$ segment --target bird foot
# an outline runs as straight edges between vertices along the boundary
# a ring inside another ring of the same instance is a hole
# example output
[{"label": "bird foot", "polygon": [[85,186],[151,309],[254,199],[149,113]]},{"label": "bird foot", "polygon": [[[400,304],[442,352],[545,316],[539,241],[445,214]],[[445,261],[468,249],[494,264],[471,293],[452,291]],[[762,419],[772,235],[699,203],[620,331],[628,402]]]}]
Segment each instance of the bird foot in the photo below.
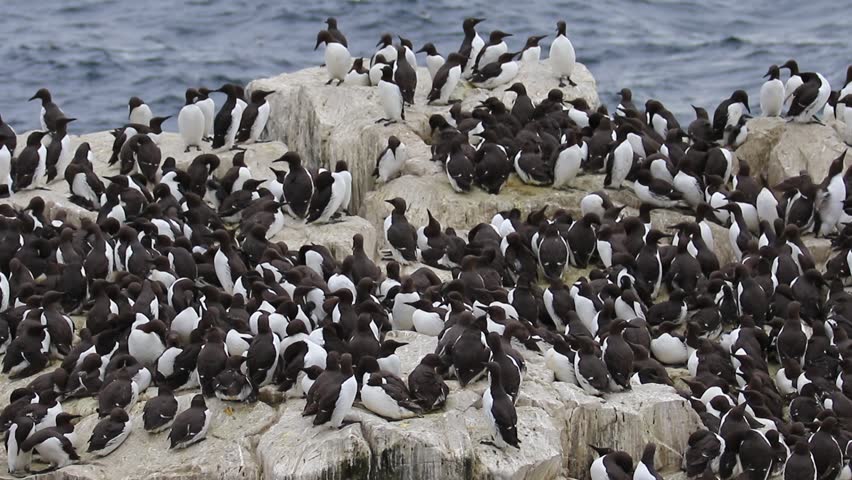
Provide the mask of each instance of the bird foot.
[{"label": "bird foot", "polygon": [[564,88],[566,86],[565,82],[561,79],[560,80],[559,87],[562,88]]},{"label": "bird foot", "polygon": [[482,440],[481,439],[480,444],[490,446],[496,449],[500,449],[499,448],[494,442],[487,440]]},{"label": "bird foot", "polygon": [[185,153],[189,153],[190,152],[190,148],[191,147],[187,146],[184,151]]},{"label": "bird foot", "polygon": [[247,149],[248,148],[242,147],[240,147],[235,145],[230,148],[230,151],[246,151]]},{"label": "bird foot", "polygon": [[389,120],[391,121],[386,121],[384,124],[385,127],[387,127],[394,124],[399,123],[395,120]]},{"label": "bird foot", "polygon": [[331,83],[336,79],[330,79],[324,84],[327,85],[331,85]]},{"label": "bird foot", "polygon": [[196,150],[199,152],[203,151],[202,150],[200,146],[199,145],[195,145]]},{"label": "bird foot", "polygon": [[386,122],[389,120],[385,118],[381,118],[375,121],[376,124]]},{"label": "bird foot", "polygon": [[339,79],[337,85],[337,86],[341,86],[342,85],[344,81],[343,79]]},{"label": "bird foot", "polygon": [[573,87],[577,87],[577,85],[574,81],[570,79],[570,76],[568,79],[569,84]]}]

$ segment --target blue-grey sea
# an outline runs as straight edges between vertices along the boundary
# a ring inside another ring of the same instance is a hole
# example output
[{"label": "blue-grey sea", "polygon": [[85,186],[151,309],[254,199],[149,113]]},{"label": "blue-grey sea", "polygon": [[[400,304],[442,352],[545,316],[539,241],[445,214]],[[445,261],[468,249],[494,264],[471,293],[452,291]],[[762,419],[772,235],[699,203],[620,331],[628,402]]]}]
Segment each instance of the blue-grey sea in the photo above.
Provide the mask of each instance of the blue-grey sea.
[{"label": "blue-grey sea", "polygon": [[821,71],[835,86],[843,83],[847,64],[852,63],[852,7],[840,0],[656,0],[564,1],[536,0],[495,1],[483,0],[258,0],[1,0],[0,5],[0,115],[20,132],[38,127],[38,104],[26,101],[39,87],[47,86],[66,113],[79,119],[70,129],[76,133],[113,128],[127,121],[126,100],[135,95],[144,98],[158,115],[175,114],[182,105],[186,86],[219,86],[225,82],[246,83],[252,79],[321,64],[322,54],[313,50],[316,34],[327,16],[336,16],[354,54],[369,55],[382,32],[401,34],[413,40],[416,48],[431,40],[443,54],[460,46],[462,18],[475,15],[487,18],[479,30],[499,29],[513,33],[509,48],[520,48],[528,35],[554,33],[556,20],[565,19],[579,59],[595,74],[602,100],[611,107],[617,103],[616,90],[630,86],[638,102],[657,97],[682,118],[691,118],[691,104],[713,107],[736,88],[745,88],[752,96],[752,106],[756,108],[758,90],[768,66],[795,57],[803,69]]}]

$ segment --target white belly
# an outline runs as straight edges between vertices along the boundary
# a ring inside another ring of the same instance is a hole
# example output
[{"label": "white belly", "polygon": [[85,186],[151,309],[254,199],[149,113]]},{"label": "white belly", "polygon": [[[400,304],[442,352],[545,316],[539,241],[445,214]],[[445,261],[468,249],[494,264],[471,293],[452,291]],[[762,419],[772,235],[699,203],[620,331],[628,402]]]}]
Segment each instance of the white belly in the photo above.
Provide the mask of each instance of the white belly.
[{"label": "white belly", "polygon": [[332,43],[327,45],[325,53],[325,58],[326,66],[328,70],[330,79],[344,80],[351,66],[352,60],[348,49],[341,44],[336,43]]},{"label": "white belly", "polygon": [[200,146],[206,128],[204,112],[196,105],[186,105],[181,110],[178,117],[178,124],[181,137],[186,147],[193,146]]}]

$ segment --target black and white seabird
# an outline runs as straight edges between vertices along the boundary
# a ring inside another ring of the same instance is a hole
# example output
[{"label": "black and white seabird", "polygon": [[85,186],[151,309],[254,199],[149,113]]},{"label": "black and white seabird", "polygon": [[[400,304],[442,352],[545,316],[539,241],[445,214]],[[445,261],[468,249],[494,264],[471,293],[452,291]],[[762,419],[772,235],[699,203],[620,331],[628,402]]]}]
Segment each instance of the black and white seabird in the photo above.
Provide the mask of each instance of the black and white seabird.
[{"label": "black and white seabird", "polygon": [[325,43],[325,66],[328,71],[328,81],[324,84],[329,85],[336,79],[338,86],[343,83],[349,70],[352,65],[352,56],[346,46],[328,30],[322,30],[317,36],[317,43],[313,50],[316,50],[321,44]]},{"label": "black and white seabird", "polygon": [[780,79],[780,68],[776,65],[771,65],[765,77],[769,79],[761,86],[760,93],[760,104],[762,115],[768,117],[775,117],[780,116],[784,105],[785,93],[785,88],[784,84]]},{"label": "black and white seabird", "polygon": [[393,75],[393,68],[390,64],[381,68],[382,76],[377,86],[379,100],[384,112],[385,116],[377,120],[376,123],[384,123],[385,126],[405,120],[404,103],[404,99],[401,88],[394,80]]},{"label": "black and white seabird", "polygon": [[212,417],[212,413],[206,405],[203,395],[198,394],[193,397],[191,403],[190,408],[180,413],[175,419],[171,430],[169,434],[170,445],[170,449],[180,449],[185,448],[204,439],[208,432]]},{"label": "black and white seabird", "polygon": [[[445,63],[445,59],[440,55],[433,43],[427,43],[415,53],[426,53],[426,65],[430,75],[430,78],[434,81],[437,73],[441,67]],[[468,59],[462,57],[460,64],[462,64]]]},{"label": "black and white seabird", "polygon": [[816,115],[822,111],[829,98],[831,90],[830,84],[820,73],[814,72],[804,72],[799,75],[803,83],[792,92],[788,92],[788,95],[792,94],[791,103],[786,115],[794,121],[798,123],[808,123],[816,121]]},{"label": "black and white seabird", "polygon": [[339,43],[343,45],[344,47],[348,47],[348,42],[345,36],[338,28],[338,23],[336,18],[332,17],[328,17],[325,22],[327,26],[327,30],[332,37]]},{"label": "black and white seabird", "polygon": [[35,422],[28,416],[19,415],[11,423],[6,430],[4,444],[6,451],[8,472],[12,475],[29,470],[32,454],[23,450],[22,445],[31,435],[35,433]]},{"label": "black and white seabird", "polygon": [[156,396],[151,397],[146,403],[143,410],[143,427],[147,432],[154,433],[158,433],[171,427],[177,414],[178,404],[171,389],[164,385],[160,385]]},{"label": "black and white seabird", "polygon": [[398,53],[396,48],[393,44],[393,36],[389,33],[383,33],[376,45],[377,51],[373,56],[371,60],[371,66],[381,62],[379,60],[380,57],[384,59],[385,63],[390,64],[395,64],[398,57]]},{"label": "black and white seabird", "polygon": [[518,437],[517,420],[517,414],[512,399],[502,385],[501,366],[494,361],[486,363],[489,374],[489,385],[483,393],[482,410],[490,428],[491,441],[494,446],[502,450],[509,446],[520,448],[520,441]]},{"label": "black and white seabird", "polygon": [[569,345],[577,349],[574,358],[574,369],[577,382],[582,389],[589,395],[601,395],[609,390],[612,380],[605,363],[596,352],[596,343],[591,338],[580,336],[574,336],[569,338],[570,340]]},{"label": "black and white seabird", "polygon": [[131,425],[130,418],[125,410],[121,408],[115,408],[110,412],[109,416],[102,419],[98,423],[94,428],[88,443],[88,447],[87,452],[100,457],[107,456],[119,447],[127,438],[131,431]]},{"label": "black and white seabird", "polygon": [[212,144],[212,149],[218,149],[220,148],[229,149],[233,147],[241,121],[243,110],[238,101],[238,91],[237,86],[231,84],[227,84],[215,91],[227,94],[227,99],[216,115],[214,122],[214,136]]},{"label": "black and white seabird", "polygon": [[549,56],[551,67],[559,80],[559,87],[566,87],[564,80],[567,79],[571,86],[576,86],[576,83],[571,79],[576,63],[576,56],[574,48],[571,42],[567,37],[567,28],[564,21],[557,22],[557,35],[550,47]]},{"label": "black and white seabird", "polygon": [[451,150],[444,164],[447,176],[453,190],[458,193],[469,192],[472,186],[474,178],[475,167],[473,163],[466,153],[463,147],[467,144],[465,136],[459,133],[451,142]]},{"label": "black and white seabird", "polygon": [[197,106],[201,109],[205,120],[205,126],[204,141],[210,141],[214,134],[214,122],[216,113],[214,100],[208,96],[211,90],[203,87],[198,88],[198,95],[195,102]]},{"label": "black and white seabird", "polygon": [[415,401],[427,412],[442,408],[446,401],[449,392],[449,388],[442,378],[442,373],[444,366],[439,356],[433,353],[429,353],[424,356],[416,367],[408,376],[408,387]]},{"label": "black and white seabird", "polygon": [[415,69],[409,62],[405,55],[406,49],[398,45],[397,50],[398,53],[394,71],[394,82],[399,88],[405,103],[409,105],[414,105],[414,95],[417,83],[417,77]]},{"label": "black and white seabird", "polygon": [[540,61],[541,55],[541,47],[538,43],[548,35],[542,35],[534,36],[536,35],[528,37],[521,54],[521,62],[524,64],[536,64]]},{"label": "black and white seabird", "polygon": [[407,206],[405,200],[400,197],[385,201],[394,207],[392,212],[384,219],[384,230],[385,238],[390,247],[392,258],[401,264],[408,264],[417,260],[417,235],[416,230],[408,221],[405,215]]},{"label": "black and white seabird", "polygon": [[606,175],[604,181],[604,187],[607,188],[621,189],[624,182],[627,178],[634,166],[634,149],[627,137],[633,132],[632,126],[626,125],[617,129],[615,133],[616,137],[614,147],[607,156],[605,160],[605,164]]},{"label": "black and white seabird", "polygon": [[321,384],[320,378],[314,384],[309,395],[317,388],[317,394],[318,410],[313,422],[315,426],[329,423],[332,428],[338,429],[342,427],[345,418],[351,409],[358,391],[358,386],[352,366],[352,356],[348,353],[341,355],[339,373]]},{"label": "black and white seabird", "polygon": [[504,39],[513,35],[499,30],[495,30],[490,33],[488,42],[482,48],[475,59],[474,64],[474,72],[477,72],[485,66],[498,60],[500,56],[508,51],[508,47]]},{"label": "black and white seabird", "polygon": [[432,86],[430,92],[427,97],[427,103],[433,104],[445,105],[450,102],[450,98],[462,76],[462,66],[466,58],[459,53],[451,53],[448,57],[446,62],[442,62],[441,66],[437,68],[436,72],[433,78]]},{"label": "black and white seabird", "polygon": [[237,142],[242,143],[257,143],[265,128],[269,118],[271,107],[266,97],[276,92],[270,91],[257,90],[252,92],[251,97],[251,101],[247,106],[242,116],[239,130],[237,136]]},{"label": "black and white seabird", "polygon": [[225,342],[225,335],[220,328],[213,328],[206,333],[206,341],[200,350],[197,357],[197,365],[195,375],[201,388],[202,394],[207,397],[213,396],[215,392],[215,377],[226,368],[228,359],[228,354]]},{"label": "black and white seabird", "polygon": [[363,406],[379,416],[392,420],[399,420],[419,415],[422,410],[410,393],[404,381],[392,373],[381,370],[375,358],[371,356],[363,356],[359,362],[359,371],[363,372],[360,394]]},{"label": "black and white seabird", "polygon": [[789,109],[792,103],[793,93],[804,83],[800,75],[798,64],[795,60],[790,59],[778,68],[783,69],[789,69],[790,76],[785,83],[785,92],[784,109]]},{"label": "black and white seabird", "polygon": [[464,64],[463,73],[463,78],[469,79],[474,70],[474,63],[485,43],[481,37],[476,31],[476,26],[486,19],[482,18],[475,18],[471,17],[464,20],[463,25],[464,38],[459,48],[458,53],[464,55],[467,59]]},{"label": "black and white seabird", "polygon": [[335,183],[337,183],[332,173],[328,171],[322,171],[316,177],[313,184],[314,191],[307,212],[306,223],[327,223],[336,212],[343,198],[335,197]]},{"label": "black and white seabird", "polygon": [[344,80],[344,84],[358,86],[371,86],[370,72],[364,65],[364,58],[356,58],[353,62],[351,67]]},{"label": "black and white seabird", "polygon": [[29,100],[31,101],[37,99],[41,100],[40,122],[42,129],[48,132],[52,132],[56,130],[56,121],[60,118],[65,117],[65,115],[61,109],[53,102],[51,94],[47,88],[40,88]]},{"label": "black and white seabird", "polygon": [[134,124],[148,125],[153,115],[150,107],[140,98],[135,96],[130,98],[128,105],[128,119],[129,123]]},{"label": "black and white seabird", "polygon": [[542,155],[542,149],[540,143],[533,139],[527,139],[514,157],[513,162],[515,171],[524,183],[534,185],[546,185],[552,183],[552,169],[548,167]]},{"label": "black and white seabird", "polygon": [[68,437],[55,427],[48,427],[34,433],[23,442],[20,447],[24,452],[32,453],[33,449],[37,452],[43,461],[49,464],[51,468],[56,469],[62,468],[71,464],[79,460],[79,457],[71,441]]},{"label": "black and white seabird", "polygon": [[42,143],[42,138],[48,133],[37,131],[29,134],[26,147],[22,150],[17,159],[13,164],[12,186],[15,191],[19,191],[32,188],[43,185],[46,180],[47,167],[46,163],[47,151],[46,147]]},{"label": "black and white seabird", "polygon": [[473,85],[479,88],[487,89],[491,90],[513,81],[518,74],[520,68],[519,63],[514,59],[518,56],[518,52],[508,52],[500,55],[497,60],[481,67],[474,73],[470,80]]},{"label": "black and white seabird", "polygon": [[639,172],[633,186],[634,192],[642,203],[662,208],[672,208],[681,204],[682,194],[666,181],[658,179],[652,177],[650,171],[642,169]]},{"label": "black and white seabird", "polygon": [[579,172],[584,159],[584,154],[582,146],[576,141],[574,133],[570,131],[566,134],[565,140],[554,153],[555,157],[552,189],[569,188]]},{"label": "black and white seabird", "polygon": [[199,151],[201,151],[200,145],[205,135],[206,125],[206,121],[204,113],[200,105],[195,103],[198,96],[198,91],[193,88],[188,88],[185,94],[185,104],[180,111],[178,117],[178,125],[180,134],[185,146],[185,152],[189,152],[190,147],[194,147]]},{"label": "black and white seabird", "polygon": [[602,358],[607,367],[615,386],[625,389],[630,389],[630,379],[633,373],[633,365],[634,355],[632,349],[622,335],[624,329],[632,326],[629,322],[623,319],[618,319],[609,324],[609,334],[604,340],[602,347]]},{"label": "black and white seabird", "polygon": [[[593,461],[590,467],[590,476],[592,480],[610,480],[634,478],[633,458],[627,453],[622,451],[616,451],[609,448],[603,448],[590,445],[590,447],[598,453],[599,457]],[[643,477],[635,477],[638,479]]]},{"label": "black and white seabird", "polygon": [[386,148],[379,153],[373,175],[380,182],[385,183],[397,177],[400,173],[408,157],[406,146],[395,136],[391,135],[388,139]]},{"label": "black and white seabird", "polygon": [[737,125],[743,115],[750,111],[748,103],[748,94],[743,90],[735,90],[729,98],[720,103],[714,113],[712,125],[717,139],[723,138],[726,127]]},{"label": "black and white seabird", "polygon": [[313,195],[314,183],[309,172],[302,165],[301,158],[298,153],[290,151],[286,153],[274,162],[286,162],[288,165],[288,171],[283,183],[283,195],[286,202],[286,209],[291,215],[297,218],[305,218]]},{"label": "black and white seabird", "polygon": [[51,142],[47,145],[46,168],[46,181],[50,184],[56,177],[64,178],[65,171],[74,156],[74,152],[71,151],[71,145],[70,138],[67,133],[67,127],[68,123],[75,121],[75,118],[61,117],[56,120],[56,130],[50,134]]}]

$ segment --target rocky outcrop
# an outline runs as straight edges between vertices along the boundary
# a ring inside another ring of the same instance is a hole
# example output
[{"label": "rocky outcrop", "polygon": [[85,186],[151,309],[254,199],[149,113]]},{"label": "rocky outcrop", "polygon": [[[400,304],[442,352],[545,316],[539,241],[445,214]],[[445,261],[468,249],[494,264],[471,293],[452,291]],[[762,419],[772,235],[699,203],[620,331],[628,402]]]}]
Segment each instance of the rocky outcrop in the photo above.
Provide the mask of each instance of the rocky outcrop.
[{"label": "rocky outcrop", "polygon": [[[372,173],[377,155],[386,145],[387,138],[394,134],[407,146],[410,158],[404,172],[420,175],[438,171],[429,161],[429,148],[423,139],[429,137],[428,117],[435,113],[446,114],[448,106],[425,106],[425,99],[432,85],[426,68],[419,68],[415,105],[406,109],[406,123],[384,127],[374,122],[383,116],[375,88],[354,86],[326,86],[327,74],[324,68],[312,68],[270,78],[255,80],[248,85],[247,91],[259,89],[276,91],[268,99],[272,107],[266,134],[268,138],[282,141],[298,152],[313,166],[333,167],[336,162],[342,160],[347,162],[354,181],[352,202],[359,214],[370,211],[363,202],[368,191],[374,188]],[[559,86],[546,60],[536,65],[525,65],[516,80],[524,83],[530,96],[535,99],[545,98],[548,91]],[[566,100],[583,97],[594,109],[599,103],[594,79],[585,66],[578,64],[572,78],[579,86],[564,88]],[[463,106],[467,111],[489,96],[496,96],[509,103],[515,94],[505,92],[507,85],[492,91],[472,88],[463,81],[451,98],[463,99]]]},{"label": "rocky outcrop", "polygon": [[758,117],[748,121],[748,136],[746,142],[736,150],[737,156],[750,164],[753,174],[765,172],[771,185],[775,185],[784,179],[797,175],[802,171],[808,172],[817,183],[823,180],[832,161],[848,148],[832,125],[806,124],[793,123],[777,117]]}]

